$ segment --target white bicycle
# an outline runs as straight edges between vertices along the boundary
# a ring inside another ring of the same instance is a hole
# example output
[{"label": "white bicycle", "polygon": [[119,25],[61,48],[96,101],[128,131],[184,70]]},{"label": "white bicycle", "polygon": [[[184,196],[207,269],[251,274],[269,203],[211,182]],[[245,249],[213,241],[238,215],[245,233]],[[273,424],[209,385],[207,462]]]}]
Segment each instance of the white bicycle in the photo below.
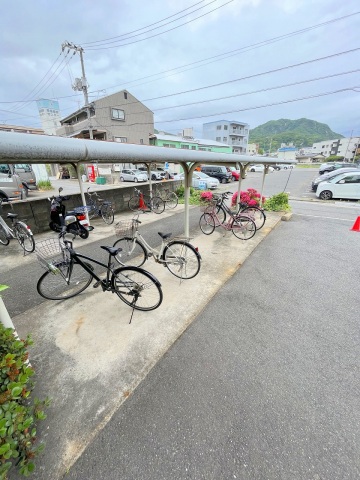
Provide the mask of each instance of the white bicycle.
[{"label": "white bicycle", "polygon": [[156,249],[150,246],[138,230],[139,222],[137,213],[131,221],[121,221],[116,224],[115,229],[116,235],[122,237],[114,243],[113,247],[121,247],[121,251],[115,255],[115,259],[122,265],[127,266],[142,266],[148,258],[152,257],[156,262],[164,265],[175,276],[182,279],[189,279],[193,278],[199,273],[201,264],[201,256],[197,248],[190,244],[188,239],[175,238],[170,240],[172,233],[166,233],[158,232],[162,240],[160,248]]}]

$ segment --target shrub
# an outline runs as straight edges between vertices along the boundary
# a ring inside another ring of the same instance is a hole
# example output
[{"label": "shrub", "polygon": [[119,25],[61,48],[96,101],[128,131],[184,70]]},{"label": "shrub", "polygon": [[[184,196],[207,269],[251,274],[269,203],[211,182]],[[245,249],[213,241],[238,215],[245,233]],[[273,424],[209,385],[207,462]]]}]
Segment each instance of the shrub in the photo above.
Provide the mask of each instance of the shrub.
[{"label": "shrub", "polygon": [[288,202],[289,198],[288,199],[289,195],[286,193],[280,193],[271,197],[267,200],[266,201],[263,206],[265,210],[272,211],[289,211],[292,209],[291,208]]},{"label": "shrub", "polygon": [[200,200],[204,202],[204,203],[212,201],[213,195],[211,191],[202,191],[200,195]]},{"label": "shrub", "polygon": [[27,347],[33,343],[29,335],[24,341],[19,339],[11,328],[5,328],[0,322],[0,480],[5,480],[9,470],[15,463],[21,475],[29,476],[35,467],[32,459],[44,448],[43,443],[35,447],[36,435],[36,421],[46,418],[43,407],[49,405],[49,400],[40,401],[36,398],[32,404],[29,397],[35,384],[30,380],[35,371],[28,362],[28,356]]},{"label": "shrub", "polygon": [[50,180],[41,180],[37,182],[37,187],[38,185],[39,190],[52,190],[53,188],[53,187]]},{"label": "shrub", "polygon": [[[240,194],[240,203],[251,207],[252,206],[259,206],[260,202],[261,194],[254,189],[250,188],[245,191],[241,191]],[[231,203],[232,207],[236,205],[236,200],[239,192],[235,192],[232,196]],[[263,195],[262,200],[262,205],[266,200],[266,199]]]}]

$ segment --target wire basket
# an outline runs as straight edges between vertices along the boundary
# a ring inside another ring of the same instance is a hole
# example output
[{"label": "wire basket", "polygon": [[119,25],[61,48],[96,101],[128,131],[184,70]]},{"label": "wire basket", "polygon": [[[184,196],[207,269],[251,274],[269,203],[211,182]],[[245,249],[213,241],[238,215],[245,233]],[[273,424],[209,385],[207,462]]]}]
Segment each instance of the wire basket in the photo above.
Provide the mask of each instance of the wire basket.
[{"label": "wire basket", "polygon": [[215,200],[211,200],[200,204],[200,211],[206,213],[212,213],[217,203],[217,201]]},{"label": "wire basket", "polygon": [[92,207],[88,205],[84,206],[75,207],[73,210],[74,212],[78,214],[84,214],[92,209]]},{"label": "wire basket", "polygon": [[131,221],[120,221],[116,223],[115,228],[115,235],[119,237],[131,237],[134,235],[135,229],[135,223],[137,223],[133,220],[129,220]]},{"label": "wire basket", "polygon": [[35,250],[37,258],[41,266],[46,269],[52,271],[56,268],[55,264],[66,261],[66,256],[64,246],[65,245],[58,240],[60,239],[55,239],[51,238],[36,242],[36,250]]}]

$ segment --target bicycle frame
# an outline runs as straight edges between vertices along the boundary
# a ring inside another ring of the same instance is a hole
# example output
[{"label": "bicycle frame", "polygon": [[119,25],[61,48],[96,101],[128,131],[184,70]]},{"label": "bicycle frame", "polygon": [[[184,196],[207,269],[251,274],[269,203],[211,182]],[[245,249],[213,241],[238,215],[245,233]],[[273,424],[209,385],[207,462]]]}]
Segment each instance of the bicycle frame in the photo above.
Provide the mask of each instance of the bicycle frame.
[{"label": "bicycle frame", "polygon": [[[72,246],[68,246],[69,241],[65,241],[66,249],[69,252],[71,260],[75,260],[74,264],[77,263],[96,280],[102,287],[103,291],[109,291],[112,289],[109,287],[110,281],[110,276],[113,272],[112,264],[111,260],[111,256],[109,254],[109,260],[107,265],[97,260],[82,254],[79,254],[72,249]],[[100,266],[106,268],[107,272],[106,276],[106,280],[101,278],[90,268],[81,259],[87,260]],[[67,271],[67,277],[65,277],[61,270],[53,272],[54,273],[59,273],[63,276],[64,280],[68,283],[68,278],[71,273],[70,269],[73,263],[71,262]]]},{"label": "bicycle frame", "polygon": [[[136,230],[134,235],[133,236],[133,248],[135,245],[135,240],[137,240],[141,242],[145,249],[148,256],[153,256],[156,262],[165,264],[167,261],[161,258],[165,247],[167,243],[162,237],[162,240],[161,245],[159,250],[150,246],[138,230]],[[129,253],[132,253],[133,249],[132,251]]]},{"label": "bicycle frame", "polygon": [[2,217],[1,215],[0,217],[0,223],[4,228],[7,235],[13,239],[15,239],[16,238],[14,233],[13,229],[8,226]]}]

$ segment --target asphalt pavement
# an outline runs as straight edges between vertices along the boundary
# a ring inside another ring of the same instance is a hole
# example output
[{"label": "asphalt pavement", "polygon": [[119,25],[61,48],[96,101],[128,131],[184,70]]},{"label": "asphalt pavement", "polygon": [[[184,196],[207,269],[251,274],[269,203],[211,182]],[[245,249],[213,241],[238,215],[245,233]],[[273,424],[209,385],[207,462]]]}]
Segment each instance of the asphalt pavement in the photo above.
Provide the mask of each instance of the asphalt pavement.
[{"label": "asphalt pavement", "polygon": [[[16,243],[12,242],[2,265],[2,282],[12,287],[4,292],[3,299],[9,310],[16,329],[21,337],[31,333],[35,343],[30,352],[30,361],[37,371],[35,394],[38,398],[51,397],[52,401],[46,421],[40,423],[38,428],[39,438],[47,444],[44,453],[37,459],[36,479],[61,479],[111,419],[124,402],[132,395],[136,388],[205,307],[225,282],[240,268],[251,253],[281,220],[281,214],[269,213],[266,224],[251,240],[241,241],[230,232],[214,232],[211,236],[202,235],[197,226],[200,213],[198,207],[192,207],[191,243],[198,248],[202,256],[201,272],[192,280],[180,280],[172,275],[161,265],[149,259],[144,266],[160,280],[164,295],[163,304],[152,312],[135,312],[130,325],[131,309],[114,296],[90,287],[80,296],[64,301],[43,301],[36,292],[36,283],[42,272],[37,263],[35,255],[22,256]],[[175,233],[183,228],[184,207],[180,205],[173,211],[168,211],[161,215],[151,214],[142,216],[142,231],[159,239],[158,231]],[[114,226],[108,226],[97,219],[94,230],[87,241],[76,240],[76,249],[96,256],[101,244],[112,244],[114,240]],[[50,235],[46,233],[36,236],[36,243]],[[130,213],[122,214],[121,218],[132,217]],[[17,478],[15,473],[9,478]]]}]

